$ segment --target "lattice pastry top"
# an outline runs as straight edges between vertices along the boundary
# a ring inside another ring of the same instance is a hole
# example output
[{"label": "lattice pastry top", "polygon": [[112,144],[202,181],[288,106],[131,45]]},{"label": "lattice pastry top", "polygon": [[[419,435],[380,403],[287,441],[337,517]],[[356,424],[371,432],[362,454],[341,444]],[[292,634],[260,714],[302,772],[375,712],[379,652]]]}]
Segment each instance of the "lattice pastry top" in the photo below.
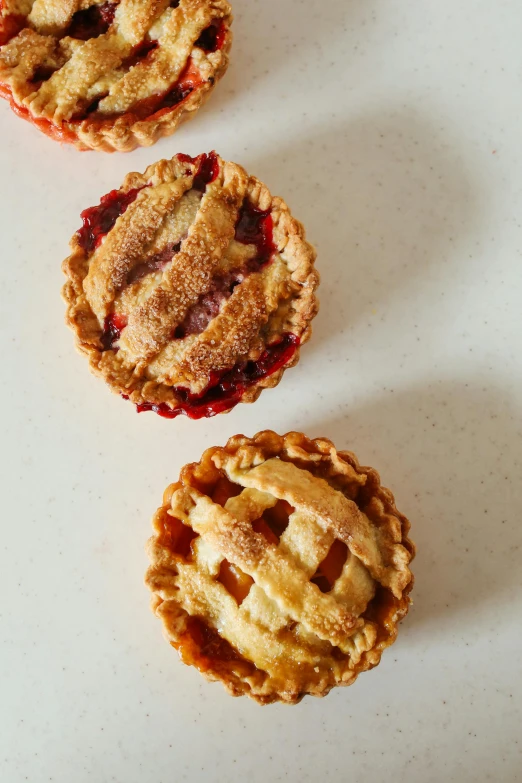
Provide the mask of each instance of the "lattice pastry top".
[{"label": "lattice pastry top", "polygon": [[226,70],[231,42],[231,8],[226,0],[0,0],[0,96],[9,100],[14,111],[54,139],[73,143],[80,149],[129,151],[140,145],[147,146],[174,131],[181,121],[191,116],[203,103]]},{"label": "lattice pastry top", "polygon": [[319,280],[313,265],[316,253],[305,240],[303,228],[290,214],[285,202],[271,196],[267,188],[239,166],[210,153],[193,158],[181,154],[148,167],[144,174],[128,174],[121,189],[103,197],[100,206],[83,211],[84,226],[71,239],[72,254],[64,263],[64,270],[69,279],[64,289],[68,323],[76,333],[78,348],[89,356],[91,370],[105,379],[113,390],[131,399],[142,410],[152,409],[168,418],[184,412],[194,419],[230,410],[237,402],[253,402],[264,388],[277,385],[285,369],[298,361],[299,346],[309,338],[317,304],[314,292]]},{"label": "lattice pastry top", "polygon": [[332,443],[326,439],[310,440],[296,431],[281,437],[267,430],[252,439],[235,435],[224,448],[207,449],[199,463],[184,466],[179,481],[166,490],[163,504],[154,517],[154,534],[149,543],[150,567],[145,581],[153,594],[153,611],[162,619],[165,635],[186,663],[196,666],[208,679],[220,679],[232,695],[246,694],[263,704],[277,700],[294,703],[307,694],[323,696],[335,685],[350,685],[359,673],[379,664],[382,651],[396,639],[398,623],[408,611],[413,578],[408,566],[414,554],[407,519],[397,511],[391,492],[381,486],[377,471],[361,466],[351,452],[337,452]]},{"label": "lattice pastry top", "polygon": [[314,293],[319,278],[313,267],[315,252],[305,239],[303,227],[291,216],[284,200],[272,197],[267,188],[237,165],[212,154],[191,158],[181,154],[148,167],[144,174],[128,174],[121,189],[103,197],[100,206],[83,211],[84,226],[71,239],[72,254],[64,263],[64,270],[69,279],[64,288],[68,323],[76,333],[78,349],[88,355],[91,369],[106,380],[113,390],[131,399],[142,410],[153,410],[169,418],[183,412],[196,419],[229,410],[238,402],[253,402],[264,388],[277,385],[285,369],[298,362],[299,346],[309,338],[317,304]]}]

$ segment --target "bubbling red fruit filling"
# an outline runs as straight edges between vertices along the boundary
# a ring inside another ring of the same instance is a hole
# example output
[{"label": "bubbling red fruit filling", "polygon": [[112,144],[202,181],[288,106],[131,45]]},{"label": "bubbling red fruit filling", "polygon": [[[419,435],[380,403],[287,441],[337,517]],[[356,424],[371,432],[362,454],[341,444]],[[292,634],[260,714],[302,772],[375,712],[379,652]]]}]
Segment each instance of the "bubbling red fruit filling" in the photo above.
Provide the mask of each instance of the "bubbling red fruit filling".
[{"label": "bubbling red fruit filling", "polygon": [[[99,205],[85,209],[81,214],[83,225],[77,232],[78,239],[81,247],[87,253],[91,253],[100,243],[103,238],[114,226],[118,217],[125,212],[128,207],[136,198],[140,190],[147,186],[146,185],[139,188],[132,189],[124,193],[118,190],[114,190],[103,196]],[[207,184],[215,180],[219,172],[219,163],[217,155],[214,151],[207,154],[205,153],[196,158],[180,153],[177,157],[183,162],[194,163],[199,160],[199,166],[194,178],[193,185],[194,189],[204,191]]]},{"label": "bubbling red fruit filling", "polygon": [[79,244],[86,253],[90,253],[99,245],[103,238],[113,227],[118,217],[125,212],[128,207],[136,198],[140,190],[147,186],[132,189],[124,193],[118,190],[114,190],[103,196],[98,206],[88,208],[80,214],[84,225],[77,232]]},{"label": "bubbling red fruit filling", "polygon": [[131,53],[122,63],[121,67],[125,69],[129,69],[138,63],[150,58],[152,53],[158,48],[158,41],[154,39],[149,40],[145,40],[138,44],[132,49]]},{"label": "bubbling red fruit filling", "polygon": [[145,261],[134,266],[128,273],[126,281],[128,285],[135,283],[149,274],[163,269],[173,258],[176,253],[180,251],[181,243],[179,242],[175,244],[169,244],[161,251],[152,256]]},{"label": "bubbling red fruit filling", "polygon": [[[228,271],[224,274],[214,278],[212,290],[201,295],[198,301],[189,309],[183,322],[176,327],[173,334],[174,339],[180,339],[192,334],[198,334],[204,331],[212,320],[218,314],[222,304],[232,295],[234,290],[248,275],[259,271],[269,263],[276,248],[273,243],[272,230],[272,220],[270,211],[262,211],[254,207],[246,198],[240,210],[235,232],[235,238],[239,243],[256,245],[256,253],[254,257],[248,260],[242,268]],[[209,157],[215,153],[210,153],[207,162],[200,168],[200,172],[213,171],[213,165]],[[218,175],[212,174],[212,180]]]},{"label": "bubbling red fruit filling", "polygon": [[[163,92],[139,101],[126,112],[110,114],[98,111],[99,104],[107,96],[107,92],[101,94],[92,101],[79,108],[70,119],[59,126],[47,119],[35,117],[24,107],[15,103],[10,87],[0,85],[0,96],[9,100],[15,113],[23,119],[31,122],[50,137],[58,141],[71,143],[77,140],[75,124],[88,119],[93,122],[111,122],[124,116],[133,122],[160,118],[182,103],[194,90],[206,83],[190,57],[187,65],[176,83]],[[75,12],[63,36],[85,41],[107,33],[113,23],[118,2],[107,2]],[[215,20],[202,32],[195,45],[210,54],[224,47],[228,28],[223,20]],[[127,58],[122,61],[121,66],[125,71],[152,57],[159,44],[157,40],[145,40],[134,47]],[[6,44],[28,24],[25,16],[12,14],[0,17],[0,46]],[[44,67],[38,68],[30,81],[37,89],[54,74],[54,69]],[[170,8],[177,8],[180,0],[172,0]]]},{"label": "bubbling red fruit filling", "polygon": [[273,243],[273,223],[270,210],[263,211],[253,206],[250,201],[245,200],[241,209],[235,231],[235,240],[244,244],[254,244],[257,250],[256,257],[248,263],[255,266],[251,271],[257,271],[255,267],[264,265],[269,260],[276,248]]},{"label": "bubbling red fruit filling", "polygon": [[[209,384],[201,394],[192,394],[184,387],[172,387],[181,401],[174,409],[165,403],[156,404],[146,402],[136,405],[138,412],[151,410],[166,418],[174,418],[183,413],[194,419],[209,417],[230,409],[238,403],[247,389],[278,371],[291,360],[300,343],[299,337],[291,333],[287,333],[267,347],[258,359],[239,362],[228,370],[211,374]],[[260,271],[271,259],[276,248],[273,242],[273,226],[271,213],[254,207],[246,198],[239,213],[235,231],[235,240],[241,243],[255,246],[256,254],[240,269],[232,270],[214,279],[212,291],[203,294],[174,331],[172,339],[181,339],[188,335],[202,333],[218,313],[223,302],[231,296],[235,288],[250,274]],[[139,192],[146,185],[124,193],[114,190],[102,197],[99,206],[89,208],[80,213],[84,224],[77,234],[80,245],[86,253],[92,252],[112,228],[118,218],[136,198]],[[193,188],[204,192],[207,185],[214,181],[219,173],[219,159],[214,151],[194,158],[182,153],[177,156],[180,161],[193,164],[198,160],[198,167],[193,182]],[[167,247],[130,270],[126,282],[132,284],[149,274],[165,267],[180,249],[181,242]],[[106,317],[101,337],[102,351],[119,350],[115,345],[127,323],[125,315],[114,313]]]},{"label": "bubbling red fruit filling", "polygon": [[107,2],[101,5],[94,5],[89,8],[78,11],[73,15],[71,22],[65,33],[66,36],[85,41],[99,36],[106,33],[112,24],[117,6],[117,3]]},{"label": "bubbling red fruit filling", "polygon": [[103,351],[114,349],[114,345],[120,337],[122,331],[127,324],[127,320],[125,316],[116,313],[112,313],[105,318],[103,331],[100,339],[103,347]]},{"label": "bubbling red fruit filling", "polygon": [[222,373],[213,373],[209,384],[202,394],[196,395],[181,387],[174,387],[174,391],[181,401],[174,409],[165,403],[155,404],[146,402],[136,406],[138,412],[153,411],[165,418],[174,418],[183,413],[192,419],[210,417],[232,408],[239,402],[246,390],[262,380],[270,376],[286,365],[292,358],[300,343],[299,337],[291,333],[287,333],[267,347],[258,360],[238,362],[233,368]]},{"label": "bubbling red fruit filling", "polygon": [[195,45],[207,53],[214,53],[222,48],[226,37],[226,26],[222,20],[215,20],[202,32]]},{"label": "bubbling red fruit filling", "polygon": [[[26,23],[26,17],[18,14],[9,14],[5,16],[0,16],[0,47],[6,44],[22,30]],[[0,1],[0,12],[2,8],[2,4]]]},{"label": "bubbling red fruit filling", "polygon": [[217,177],[219,173],[219,162],[215,151],[211,151],[210,153],[202,155],[198,170],[194,178],[193,185],[194,189],[204,192],[207,185],[213,182]]}]

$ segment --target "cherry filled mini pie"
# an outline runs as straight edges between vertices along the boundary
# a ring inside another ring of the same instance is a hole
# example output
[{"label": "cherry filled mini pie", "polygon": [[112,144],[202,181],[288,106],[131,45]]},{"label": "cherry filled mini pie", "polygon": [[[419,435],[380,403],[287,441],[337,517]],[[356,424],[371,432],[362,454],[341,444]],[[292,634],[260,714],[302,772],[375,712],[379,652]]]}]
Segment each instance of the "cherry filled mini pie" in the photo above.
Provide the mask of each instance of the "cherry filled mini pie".
[{"label": "cherry filled mini pie", "polygon": [[74,143],[80,150],[129,151],[140,145],[147,146],[172,133],[181,121],[193,115],[206,99],[227,68],[231,39],[231,8],[225,0],[47,0],[0,0],[0,95],[8,100],[16,113],[56,140]]},{"label": "cherry filled mini pie", "polygon": [[231,695],[247,695],[261,703],[281,702],[296,703],[305,695],[325,696],[335,685],[351,685],[360,673],[378,665],[383,650],[395,641],[399,621],[408,613],[413,577],[408,567],[416,549],[408,537],[409,521],[397,511],[392,493],[381,486],[376,470],[360,466],[353,453],[337,450],[328,439],[311,440],[296,431],[282,437],[268,430],[250,439],[239,435],[230,439],[225,447],[206,450],[200,462],[183,467],[178,482],[169,486],[153,520],[154,534],[147,545],[151,562],[145,582],[153,594],[152,609],[162,622],[165,636],[186,664],[194,665],[208,680],[221,680]]},{"label": "cherry filled mini pie", "polygon": [[315,251],[306,241],[302,225],[292,217],[283,199],[272,197],[266,186],[238,165],[223,161],[215,152],[192,158],[182,153],[148,167],[144,174],[129,173],[120,189],[103,196],[100,205],[83,211],[83,225],[71,239],[72,253],[62,265],[68,279],[63,292],[67,305],[66,323],[74,329],[78,349],[88,356],[91,371],[105,379],[112,389],[137,405],[138,411],[152,410],[169,419],[182,413],[196,419],[227,411],[240,402],[254,402],[264,388],[276,386],[285,369],[298,363],[300,346],[310,338],[312,317],[317,313]]}]

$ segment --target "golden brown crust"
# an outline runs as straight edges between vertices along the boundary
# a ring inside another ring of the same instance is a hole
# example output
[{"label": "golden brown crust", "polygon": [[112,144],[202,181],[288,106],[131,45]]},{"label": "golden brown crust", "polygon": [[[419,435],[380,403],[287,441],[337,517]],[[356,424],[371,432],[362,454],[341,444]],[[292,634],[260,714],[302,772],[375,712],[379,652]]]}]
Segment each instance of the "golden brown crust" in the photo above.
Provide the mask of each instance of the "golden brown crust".
[{"label": "golden brown crust", "polygon": [[[383,650],[396,640],[398,624],[408,611],[413,580],[409,564],[416,550],[408,536],[410,523],[396,508],[392,493],[381,485],[377,471],[360,465],[352,452],[337,451],[329,439],[310,439],[295,431],[282,436],[266,430],[250,439],[238,434],[224,446],[206,450],[199,463],[184,466],[178,482],[168,487],[153,521],[154,533],[147,546],[151,565],[144,580],[152,593],[152,610],[162,621],[165,638],[180,651],[183,660],[198,667],[208,680],[220,680],[231,695],[247,695],[263,704],[277,701],[296,703],[306,694],[325,696],[335,685],[350,685],[360,673],[378,665]],[[346,560],[326,590],[317,588],[317,574],[339,540],[346,545]],[[286,527],[279,528],[280,541],[265,538],[256,520],[264,520],[266,512],[282,502],[289,504]],[[191,549],[181,552],[166,533],[173,522],[192,537]],[[222,576],[223,562],[247,579],[247,590],[238,594]],[[193,638],[189,632],[195,617],[208,633]],[[223,496],[222,481],[234,489]],[[226,644],[224,655],[218,644]]]},{"label": "golden brown crust", "polygon": [[[180,123],[191,118],[206,100],[227,69],[232,38],[230,27],[232,20],[231,9],[227,0],[181,0],[176,8],[166,0],[122,0],[118,4],[81,0],[49,2],[38,0],[30,6],[22,0],[10,0],[0,11],[0,45],[2,41],[2,23],[9,30],[10,20],[21,20],[22,29],[0,48],[0,95],[9,99],[14,110],[53,138],[71,142],[80,150],[130,151],[139,146],[150,146],[163,136],[171,135]],[[69,35],[77,15],[108,6],[115,9],[114,17],[107,31],[84,40]],[[148,117],[145,108],[155,96],[165,95],[177,85],[185,96],[173,106],[159,110],[152,103]],[[207,51],[196,44],[202,32],[215,23],[221,25],[219,47],[214,51]],[[150,53],[147,48],[155,44],[156,48]]]},{"label": "golden brown crust", "polygon": [[[68,279],[62,292],[67,305],[66,323],[75,331],[77,348],[88,357],[91,370],[105,380],[113,390],[140,404],[167,405],[172,410],[181,404],[179,387],[189,390],[191,395],[203,394],[214,374],[226,372],[241,362],[258,360],[266,349],[290,334],[298,343],[294,353],[290,352],[281,366],[246,386],[240,401],[253,402],[264,389],[278,384],[285,369],[298,363],[300,346],[311,337],[311,322],[318,308],[315,292],[319,279],[314,267],[315,251],[305,238],[303,226],[292,217],[283,199],[272,197],[267,188],[254,177],[249,177],[241,166],[215,158],[218,173],[202,194],[193,187],[203,160],[211,161],[210,155],[191,160],[184,155],[150,165],[143,174],[134,173],[127,175],[118,194],[138,193],[97,248],[86,247],[80,231],[71,240],[72,253],[62,264]],[[264,257],[256,244],[237,240],[237,228],[246,207],[256,216],[268,215],[271,222],[271,261],[258,267],[248,267]],[[233,281],[209,323],[181,337],[175,330],[201,306],[226,279]],[[124,314],[126,325],[114,348],[109,351],[102,341],[106,319],[115,313]],[[159,258],[171,246],[179,248],[162,268],[135,280],[144,260]]]}]

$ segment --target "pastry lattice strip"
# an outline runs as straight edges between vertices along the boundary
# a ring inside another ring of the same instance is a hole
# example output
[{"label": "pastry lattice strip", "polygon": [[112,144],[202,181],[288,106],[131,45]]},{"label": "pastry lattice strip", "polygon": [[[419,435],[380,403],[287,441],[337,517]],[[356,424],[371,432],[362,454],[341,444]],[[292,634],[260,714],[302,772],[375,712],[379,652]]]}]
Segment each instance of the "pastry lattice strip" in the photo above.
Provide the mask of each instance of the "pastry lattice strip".
[{"label": "pastry lattice strip", "polygon": [[[228,500],[224,508],[193,488],[179,489],[172,498],[172,513],[200,535],[193,544],[194,563],[179,563],[176,580],[187,612],[208,617],[226,639],[260,668],[276,676],[283,648],[297,660],[303,657],[302,643],[306,645],[305,659],[309,661],[311,647],[320,640],[338,648],[356,663],[365,649],[369,649],[375,640],[374,624],[358,618],[375,593],[375,582],[357,555],[350,551],[340,574],[329,593],[323,593],[310,581],[338,535],[338,527],[329,523],[326,515],[311,511],[309,502],[300,502],[298,487],[306,497],[302,472],[292,464],[273,459],[243,472],[239,483],[248,485],[239,495]],[[266,509],[274,506],[279,499],[290,502],[294,509],[277,546],[268,543],[262,534],[255,532],[252,525]],[[247,596],[240,604],[218,580],[223,561],[238,567],[255,581]],[[354,507],[348,539],[352,548],[364,552],[373,546],[363,539],[371,534],[368,520],[361,522],[357,506],[329,486],[332,503],[339,496]],[[285,480],[285,490],[272,486],[274,493],[257,489],[254,484],[266,486],[266,477],[272,475]],[[276,577],[280,573],[286,574],[284,581]],[[259,469],[267,465],[261,477]],[[283,632],[284,640],[278,637],[278,632]],[[321,646],[321,657],[326,650]]]},{"label": "pastry lattice strip", "polygon": [[[193,48],[203,32],[213,22],[228,16],[230,9],[226,0],[180,0],[178,6],[168,0],[122,0],[118,3],[70,2],[49,3],[45,0],[35,0],[27,17],[28,26],[4,46],[0,55],[0,80],[9,83],[16,101],[24,104],[34,116],[48,118],[58,125],[64,120],[83,118],[90,107],[94,106],[97,116],[110,118],[133,109],[136,104],[154,95],[164,94],[175,85],[192,55],[195,68],[204,62],[204,52]],[[86,41],[66,36],[76,13],[95,7],[114,7],[113,18],[107,31]],[[27,3],[11,2],[7,11],[14,16],[29,12]],[[140,49],[154,44],[154,57],[139,57]]]},{"label": "pastry lattice strip", "polygon": [[[240,167],[226,163],[220,166],[216,179],[207,185],[202,196],[193,187],[198,165],[173,158],[146,184],[141,183],[138,194],[93,253],[83,287],[90,306],[100,325],[111,312],[123,312],[127,323],[118,342],[119,358],[131,365],[147,364],[150,375],[167,384],[186,383],[194,393],[204,388],[207,366],[211,363],[213,371],[226,370],[254,347],[260,331],[290,294],[299,289],[299,284],[290,280],[290,270],[274,246],[270,261],[255,271],[244,271],[249,262],[254,263],[257,251],[255,245],[236,242],[234,235],[242,207],[249,197],[251,181]],[[181,340],[176,338],[176,328],[203,296],[209,294],[228,275],[233,291],[200,333],[187,335]],[[136,269],[146,266],[147,259],[167,256],[170,247],[172,256],[162,269],[131,282]],[[189,380],[194,376],[199,376],[199,386]],[[236,280],[229,277],[236,270]]]}]

